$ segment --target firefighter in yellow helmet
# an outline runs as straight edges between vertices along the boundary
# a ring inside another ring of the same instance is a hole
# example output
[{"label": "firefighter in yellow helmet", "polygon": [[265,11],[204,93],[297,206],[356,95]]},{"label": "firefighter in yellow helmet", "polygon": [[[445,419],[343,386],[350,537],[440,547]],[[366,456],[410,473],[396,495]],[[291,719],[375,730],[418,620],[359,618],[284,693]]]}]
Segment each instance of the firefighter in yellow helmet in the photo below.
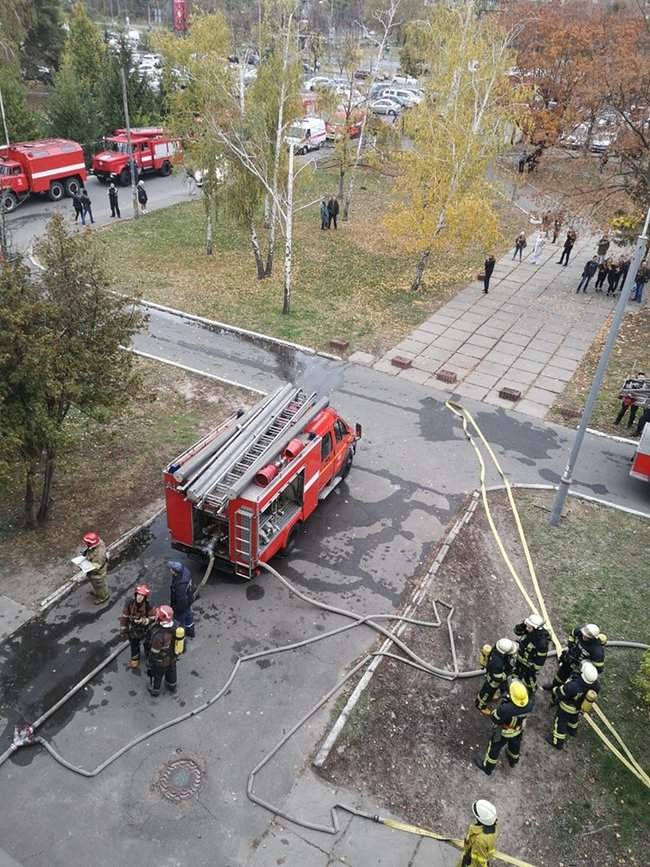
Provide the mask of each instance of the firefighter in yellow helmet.
[{"label": "firefighter in yellow helmet", "polygon": [[497,819],[497,812],[495,807],[490,801],[480,799],[475,801],[472,805],[472,813],[476,821],[469,826],[464,839],[463,853],[457,867],[488,867],[490,858],[496,851],[496,845],[497,833],[496,829]]},{"label": "firefighter in yellow helmet", "polygon": [[499,706],[492,711],[491,720],[495,727],[483,760],[475,757],[474,762],[485,774],[490,775],[496,765],[500,752],[506,746],[506,754],[511,767],[515,767],[519,760],[522,737],[526,719],[533,709],[533,702],[524,684],[519,680],[513,679],[509,686],[508,693],[503,699]]}]

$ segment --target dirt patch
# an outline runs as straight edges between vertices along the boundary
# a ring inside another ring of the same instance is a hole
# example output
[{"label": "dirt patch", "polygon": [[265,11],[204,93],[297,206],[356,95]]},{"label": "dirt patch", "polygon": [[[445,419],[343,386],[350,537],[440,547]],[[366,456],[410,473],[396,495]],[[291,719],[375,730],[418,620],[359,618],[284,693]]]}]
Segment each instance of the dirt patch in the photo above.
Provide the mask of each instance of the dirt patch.
[{"label": "dirt patch", "polygon": [[[537,865],[591,867],[597,846],[600,864],[640,865],[644,862],[650,837],[644,817],[647,810],[647,790],[612,765],[583,721],[577,739],[560,755],[544,743],[553,719],[546,692],[538,692],[536,707],[524,734],[521,764],[512,770],[503,759],[489,780],[472,763],[473,756],[483,756],[493,726],[473,706],[480,679],[445,682],[393,661],[385,661],[378,669],[325,768],[325,776],[333,782],[358,788],[410,822],[453,835],[462,834],[470,802],[480,796],[496,801],[502,819],[500,848]],[[455,541],[434,582],[430,596],[413,616],[431,620],[433,597],[455,606],[453,625],[460,670],[477,669],[479,646],[512,634],[511,627],[527,613],[524,601],[507,572],[494,544],[483,511],[479,509],[462,536]],[[575,533],[596,514],[600,523],[603,512],[571,500],[554,558],[544,559],[544,548],[551,548],[544,496],[518,496],[551,616],[558,629],[573,624],[578,611],[611,634],[623,638],[616,598],[608,605],[567,579],[565,570],[582,560],[588,563],[594,540],[589,532]],[[608,654],[605,708],[644,766],[650,763],[647,744],[643,748],[641,733],[648,713],[629,700],[629,677],[638,667],[639,653],[613,650]],[[443,667],[452,667],[447,630],[412,628],[404,636],[415,652]],[[608,513],[593,532],[604,538],[595,551],[610,545],[614,557],[617,549],[606,531],[607,525],[624,546],[644,527],[638,520]],[[522,574],[526,574],[509,511],[501,496],[490,498],[504,543]],[[610,565],[602,559],[590,567],[600,583]],[[540,681],[549,680],[555,665],[550,661]],[[623,636],[645,640],[637,631]],[[581,594],[578,610],[572,603]],[[614,585],[609,592],[618,597]]]},{"label": "dirt patch", "polygon": [[162,469],[167,462],[238,407],[250,405],[253,399],[249,393],[155,362],[139,361],[143,376],[142,394],[125,415],[107,426],[71,419],[69,445],[61,455],[54,481],[50,522],[45,529],[27,532],[22,525],[22,490],[18,482],[14,490],[5,492],[0,507],[0,536],[2,551],[0,570],[0,593],[28,606],[33,606],[70,576],[73,570],[69,560],[77,552],[81,537],[88,529],[97,529],[108,544],[144,520],[163,504]]}]

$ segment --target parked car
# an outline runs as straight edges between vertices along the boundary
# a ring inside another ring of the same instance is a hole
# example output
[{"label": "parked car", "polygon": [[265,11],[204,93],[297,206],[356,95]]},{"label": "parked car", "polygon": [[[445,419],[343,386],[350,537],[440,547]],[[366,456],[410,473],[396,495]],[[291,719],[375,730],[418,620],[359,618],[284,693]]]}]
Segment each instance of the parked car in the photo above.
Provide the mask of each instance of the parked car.
[{"label": "parked car", "polygon": [[376,115],[384,115],[396,117],[402,112],[402,105],[395,100],[383,97],[371,102],[369,107],[371,112]]},{"label": "parked car", "polygon": [[376,83],[368,90],[368,99],[373,100],[378,99],[383,97],[385,91],[391,87],[391,85],[386,83]]},{"label": "parked car", "polygon": [[417,79],[407,75],[398,74],[398,75],[393,76],[391,83],[396,86],[400,86],[419,89],[419,83]]},{"label": "parked car", "polygon": [[367,70],[363,69],[359,69],[354,72],[354,79],[364,81],[371,77],[371,72]]},{"label": "parked car", "polygon": [[422,100],[422,96],[413,91],[402,88],[389,88],[382,93],[384,98],[392,99],[398,102],[405,108],[410,108],[419,104]]},{"label": "parked car", "polygon": [[333,85],[332,79],[327,76],[321,75],[316,75],[306,80],[304,84],[304,89],[306,90],[313,91],[319,88],[331,88]]},{"label": "parked car", "polygon": [[297,121],[289,128],[285,137],[285,141],[288,146],[293,146],[296,152],[300,154],[306,154],[311,150],[316,150],[321,148],[326,141],[327,133],[325,121],[321,118],[313,116],[308,116]]}]

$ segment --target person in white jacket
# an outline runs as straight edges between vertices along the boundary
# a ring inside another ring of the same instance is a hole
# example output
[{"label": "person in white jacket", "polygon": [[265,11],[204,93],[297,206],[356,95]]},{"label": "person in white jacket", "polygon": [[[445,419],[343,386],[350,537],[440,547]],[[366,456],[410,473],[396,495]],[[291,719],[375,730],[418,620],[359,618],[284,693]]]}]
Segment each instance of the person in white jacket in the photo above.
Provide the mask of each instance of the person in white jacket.
[{"label": "person in white jacket", "polygon": [[531,258],[531,264],[538,264],[538,260],[543,251],[547,238],[546,232],[539,231],[537,235],[534,246]]}]

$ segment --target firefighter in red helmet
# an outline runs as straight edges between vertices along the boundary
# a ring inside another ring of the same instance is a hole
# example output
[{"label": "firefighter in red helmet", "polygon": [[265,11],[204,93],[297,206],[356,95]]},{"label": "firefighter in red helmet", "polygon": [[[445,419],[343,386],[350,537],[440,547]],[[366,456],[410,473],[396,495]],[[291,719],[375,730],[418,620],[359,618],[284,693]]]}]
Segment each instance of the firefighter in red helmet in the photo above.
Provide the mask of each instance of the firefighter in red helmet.
[{"label": "firefighter in red helmet", "polygon": [[84,548],[81,554],[94,566],[88,575],[95,597],[95,604],[99,605],[108,601],[110,597],[107,585],[107,578],[108,558],[105,544],[96,532],[88,532],[83,536]]},{"label": "firefighter in red helmet", "polygon": [[183,653],[185,630],[174,619],[173,609],[165,604],[157,609],[157,623],[152,629],[148,653],[148,674],[150,678],[148,689],[152,696],[159,696],[163,677],[168,688],[172,692],[176,691],[177,681],[177,658]]},{"label": "firefighter in red helmet", "polygon": [[145,584],[136,586],[133,597],[126,603],[120,618],[120,633],[123,638],[127,638],[130,642],[131,652],[129,667],[136,670],[140,664],[140,647],[143,642],[145,646],[145,654],[147,651],[149,634],[151,626],[156,620],[155,610],[150,602],[151,589]]}]

